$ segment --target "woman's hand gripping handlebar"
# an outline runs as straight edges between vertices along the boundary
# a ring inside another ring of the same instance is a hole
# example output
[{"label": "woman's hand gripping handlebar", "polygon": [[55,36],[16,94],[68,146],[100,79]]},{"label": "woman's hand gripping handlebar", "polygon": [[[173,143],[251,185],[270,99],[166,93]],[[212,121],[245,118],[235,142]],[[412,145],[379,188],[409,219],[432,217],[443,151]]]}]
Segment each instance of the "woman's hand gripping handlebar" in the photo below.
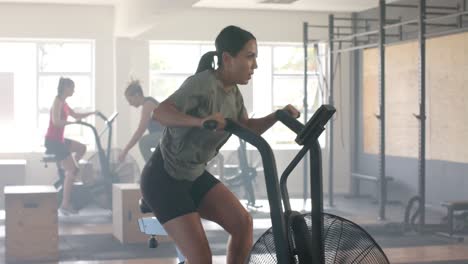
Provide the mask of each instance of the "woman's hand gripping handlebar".
[{"label": "woman's hand gripping handlebar", "polygon": [[220,113],[215,113],[203,119],[202,119],[201,123],[203,128],[214,131],[222,131],[225,129],[226,125],[226,120],[222,114]]},{"label": "woman's hand gripping handlebar", "polygon": [[298,112],[296,117],[294,117],[292,112],[285,109],[281,109],[283,110],[277,110],[275,113],[276,118],[285,125],[297,134],[301,132],[304,127],[304,125],[296,119],[300,117],[300,112],[299,114]]}]

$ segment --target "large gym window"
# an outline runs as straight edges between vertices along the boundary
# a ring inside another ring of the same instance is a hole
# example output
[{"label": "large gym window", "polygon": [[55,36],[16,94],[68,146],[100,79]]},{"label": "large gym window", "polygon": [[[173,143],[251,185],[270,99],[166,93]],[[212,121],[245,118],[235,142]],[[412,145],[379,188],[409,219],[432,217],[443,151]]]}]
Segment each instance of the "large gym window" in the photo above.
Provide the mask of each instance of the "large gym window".
[{"label": "large gym window", "polygon": [[[304,117],[303,101],[304,97],[304,51],[302,45],[296,44],[264,44],[260,43],[258,49],[258,67],[250,84],[252,86],[253,100],[252,111],[248,115],[255,118],[266,115],[290,103],[299,109]],[[214,49],[214,45],[206,43],[159,42],[150,42],[150,81],[149,94],[161,101],[178,89],[185,79],[195,73],[200,57],[206,52]],[[320,52],[325,49],[318,49],[310,48],[308,66],[308,114],[309,118],[324,101],[325,96],[324,91],[323,78],[325,67],[325,56]],[[294,141],[295,135],[283,125],[276,125],[264,135],[275,148],[288,148],[295,145]],[[325,132],[320,139],[321,146],[325,145]],[[239,143],[231,140],[233,146]]]},{"label": "large gym window", "polygon": [[150,42],[150,81],[149,94],[159,101],[162,101],[178,89],[185,79],[194,74],[197,68],[200,57],[205,53],[209,51],[214,50],[214,46],[206,43],[192,43],[154,42]]},{"label": "large gym window", "polygon": [[[94,110],[94,41],[88,40],[11,40],[0,40],[0,81],[3,89],[12,91],[6,93],[8,98],[2,98],[9,106],[2,107],[0,112],[1,116],[0,127],[2,134],[0,141],[2,152],[20,152],[43,151],[44,136],[48,127],[50,107],[57,92],[58,81],[61,76],[71,78],[75,83],[75,94],[66,101],[77,112]],[[71,125],[65,131],[65,136],[93,146],[94,142],[91,132],[80,126]],[[94,123],[94,118],[90,117],[87,122]]]},{"label": "large gym window", "polygon": [[[259,66],[253,78],[253,111],[256,116],[263,116],[283,107],[290,104],[299,109],[303,118],[305,113],[304,104],[304,50],[302,45],[294,44],[259,44],[259,54],[257,60]],[[325,66],[325,57],[321,48],[315,50],[312,46],[308,51],[308,73],[307,98],[308,106],[307,113],[309,119],[315,111],[324,102],[325,96],[324,80]],[[295,135],[288,128],[283,125],[276,125],[263,135],[271,142],[275,142],[275,148],[280,148],[294,146]],[[320,143],[322,147],[325,145],[325,131],[320,138]]]}]

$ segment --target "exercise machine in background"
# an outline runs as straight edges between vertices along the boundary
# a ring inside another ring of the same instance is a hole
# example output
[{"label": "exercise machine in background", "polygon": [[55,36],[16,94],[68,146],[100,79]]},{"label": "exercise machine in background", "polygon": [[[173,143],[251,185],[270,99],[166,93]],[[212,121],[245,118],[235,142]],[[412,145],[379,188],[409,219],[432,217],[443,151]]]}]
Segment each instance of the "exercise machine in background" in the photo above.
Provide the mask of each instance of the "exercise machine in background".
[{"label": "exercise machine in background", "polygon": [[[113,123],[118,115],[117,111],[108,118],[101,112],[97,112],[97,116],[104,121],[105,125],[103,130],[99,133],[94,125],[86,122],[80,121],[74,123],[71,125],[80,125],[91,129],[94,137],[96,148],[96,152],[87,161],[91,166],[91,175],[87,175],[85,180],[79,182],[75,182],[72,189],[71,200],[73,207],[78,210],[83,208],[90,204],[95,204],[102,208],[111,209],[112,205],[112,184],[118,182],[134,182],[135,177],[140,173],[136,162],[125,162],[118,164],[112,161],[112,157],[117,155],[111,149],[113,130]],[[41,161],[46,168],[48,163],[55,163],[57,168],[58,178],[53,185],[58,190],[59,202],[60,204],[63,193],[63,184],[65,176],[65,172],[60,163],[53,154],[45,153]],[[101,139],[105,134],[107,143],[104,149]],[[131,161],[131,157],[128,157],[129,161]],[[131,174],[135,176],[126,176]]]}]

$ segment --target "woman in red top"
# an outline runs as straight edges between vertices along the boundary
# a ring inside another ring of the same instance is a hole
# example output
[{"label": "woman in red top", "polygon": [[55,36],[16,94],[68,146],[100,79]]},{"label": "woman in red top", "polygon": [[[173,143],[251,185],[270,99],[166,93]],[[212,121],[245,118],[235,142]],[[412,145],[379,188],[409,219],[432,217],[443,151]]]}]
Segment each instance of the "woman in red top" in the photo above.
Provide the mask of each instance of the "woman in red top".
[{"label": "woman in red top", "polygon": [[[95,113],[96,112],[80,113],[76,113],[68,105],[66,101],[67,98],[73,95],[75,86],[73,80],[61,77],[58,86],[58,93],[54,100],[50,113],[50,117],[49,126],[45,138],[46,154],[54,154],[61,163],[62,166],[65,171],[65,177],[63,185],[63,194],[62,201],[59,210],[63,215],[76,214],[77,212],[70,203],[71,191],[72,186],[77,174],[78,170],[77,162],[82,158],[86,151],[86,146],[78,141],[64,138],[64,127],[74,122],[67,121],[68,116],[71,116],[77,120],[79,120]],[[72,153],[76,153],[73,158]]]}]

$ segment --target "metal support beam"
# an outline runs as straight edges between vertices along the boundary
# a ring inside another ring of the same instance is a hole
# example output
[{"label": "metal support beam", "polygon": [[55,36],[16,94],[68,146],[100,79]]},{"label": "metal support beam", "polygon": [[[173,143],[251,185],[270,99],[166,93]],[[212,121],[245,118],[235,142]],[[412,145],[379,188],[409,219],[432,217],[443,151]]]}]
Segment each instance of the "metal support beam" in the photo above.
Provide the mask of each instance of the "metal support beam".
[{"label": "metal support beam", "polygon": [[425,109],[426,101],[426,38],[425,34],[426,0],[419,0],[419,33],[418,37],[419,43],[419,90],[420,94],[419,103],[419,116],[418,116],[420,123],[419,150],[419,169],[418,167],[419,175],[419,182],[420,210],[420,217],[419,221],[420,231],[425,224],[425,214],[426,192],[426,178],[425,169],[426,158],[425,154],[426,130],[426,113]]},{"label": "metal support beam", "polygon": [[[329,57],[329,101],[328,103],[334,107],[334,50],[334,26],[335,22],[334,19],[334,15],[329,15],[329,36],[328,34],[329,42],[329,48],[330,52]],[[329,178],[328,187],[329,206],[332,207],[334,206],[334,199],[333,201],[334,191],[333,187],[334,181],[333,163],[334,153],[334,118],[331,118],[329,122],[329,127],[328,131],[329,137]]]},{"label": "metal support beam", "polygon": [[[402,26],[406,25],[419,26],[419,19],[415,19],[413,20],[403,21],[403,22],[387,25],[386,24],[385,29],[390,29],[398,27],[399,28]],[[435,23],[434,23],[426,23],[426,26],[441,27],[458,27],[458,25],[456,24]],[[391,36],[391,34],[387,34],[387,36]],[[430,19],[426,19],[427,22]]]},{"label": "metal support beam", "polygon": [[468,11],[464,11],[462,12],[458,12],[445,15],[434,17],[429,18],[425,18],[425,22],[435,21],[450,18],[464,16],[468,15]]},{"label": "metal support beam", "polygon": [[339,38],[333,38],[332,41],[335,42],[339,42],[347,40],[351,40],[356,37],[358,37],[374,35],[378,34],[379,32],[378,30],[374,30],[372,31],[361,32],[356,34],[355,34]]},{"label": "metal support beam", "polygon": [[352,51],[360,50],[368,48],[374,48],[379,46],[378,43],[369,43],[371,44],[367,44],[358,46],[349,47],[336,50],[335,50],[332,52],[336,54],[340,53]]},{"label": "metal support beam", "polygon": [[[334,33],[334,37],[343,37],[340,39],[344,39],[345,38],[349,40],[341,40],[339,39],[334,41],[337,42],[353,42],[352,38],[353,39],[357,37],[363,37],[361,36],[356,36],[360,34],[361,33]],[[386,37],[400,37],[400,34],[386,34]],[[443,25],[447,25],[445,24],[440,24]],[[364,33],[366,32],[361,32]],[[448,24],[447,26],[449,26]],[[373,34],[372,36],[374,36]]]},{"label": "metal support beam", "polygon": [[[377,18],[355,18],[355,21],[370,21],[377,22],[380,20]],[[335,17],[334,20],[337,21],[352,21],[353,19],[354,18],[340,17]],[[399,19],[388,19],[384,22],[387,23],[394,23],[399,22]]]},{"label": "metal support beam", "polygon": [[434,23],[425,23],[426,26],[439,27],[452,27],[454,28],[459,27],[459,24],[450,24]]},{"label": "metal support beam", "polygon": [[430,16],[428,15],[435,16],[439,16],[451,14],[451,12],[426,12],[426,16]]},{"label": "metal support beam", "polygon": [[439,32],[425,33],[426,39],[429,38],[441,36],[444,36],[452,34],[456,34],[464,32],[468,32],[468,28],[464,27],[465,28],[459,28],[448,30],[443,31]]},{"label": "metal support beam", "polygon": [[[425,7],[428,9],[432,9],[449,10],[458,10],[458,7],[440,6],[433,5],[429,5]],[[387,7],[404,8],[419,8],[419,5],[403,4],[387,4]]]},{"label": "metal support beam", "polygon": [[[361,44],[368,44],[368,41],[366,40],[357,40],[357,37],[356,40],[351,40],[337,42],[339,43],[337,44],[348,43],[354,44],[352,43]],[[328,43],[328,39],[327,41],[322,41],[321,43],[325,42]],[[355,47],[353,46],[355,45],[351,46],[351,47]],[[333,43],[336,44],[338,43]]]},{"label": "metal support beam", "polygon": [[[308,119],[308,63],[309,59],[308,52],[308,42],[309,44],[308,35],[308,28],[310,27],[306,21],[303,25],[304,60],[304,97],[303,101],[304,117],[304,125]],[[303,205],[305,209],[307,200],[309,197],[309,192],[308,190],[309,186],[308,181],[309,177],[308,168],[308,163],[309,159],[305,157],[303,168]],[[310,155],[309,153],[306,155]]]},{"label": "metal support beam", "polygon": [[307,27],[310,28],[308,27],[313,28],[327,28],[328,30],[328,26],[326,25],[314,25],[308,24]]},{"label": "metal support beam", "polygon": [[[365,23],[366,31],[369,31],[370,30],[370,26],[369,21],[366,20]],[[368,44],[370,41],[370,35],[368,35],[367,38]]]},{"label": "metal support beam", "polygon": [[[308,24],[308,27],[313,28],[324,28],[328,29],[328,25],[320,25]],[[352,27],[350,26],[335,26],[335,28],[340,29],[348,29],[352,30]],[[359,27],[356,28],[363,29],[367,29],[363,26],[361,26]]]},{"label": "metal support beam", "polygon": [[[458,11],[461,12],[467,11],[466,10],[466,0],[462,0],[460,4],[459,2],[458,8],[459,7]],[[459,28],[462,28],[464,25],[463,16],[459,16],[457,19],[457,23]]]},{"label": "metal support beam", "polygon": [[[463,25],[463,16],[459,16],[458,18],[457,16],[457,27],[461,28]],[[463,11],[463,6],[464,0],[462,0],[462,4],[458,3],[457,6],[458,8],[458,12],[463,12],[464,10]]]},{"label": "metal support beam", "polygon": [[412,20],[402,21],[401,22],[389,24],[384,26],[384,29],[390,29],[400,27],[406,25],[410,25],[415,24],[415,26],[418,22],[417,18]]},{"label": "metal support beam", "polygon": [[387,187],[386,185],[387,181],[385,180],[386,168],[385,158],[386,154],[385,147],[385,101],[385,31],[386,11],[386,7],[385,0],[379,0],[379,41],[378,45],[379,51],[379,77],[380,111],[379,115],[380,119],[380,140],[379,171],[380,178],[379,179],[379,220],[386,220],[385,208],[387,201]]},{"label": "metal support beam", "polygon": [[[360,51],[356,50],[351,53],[351,65],[350,67],[353,84],[353,91],[351,98],[354,103],[350,104],[350,113],[353,113],[353,117],[350,121],[350,127],[354,129],[352,129],[352,133],[351,150],[351,172],[357,171],[358,167],[358,160],[359,150],[358,146],[359,138],[359,128],[358,121],[360,117],[359,108],[359,98],[361,97],[362,91],[360,88],[360,79],[358,75],[361,71],[359,62],[360,56]],[[351,22],[354,27],[359,23],[355,19]],[[357,13],[351,13],[352,18],[357,18]],[[353,43],[353,47],[359,45],[357,40],[355,38],[355,43]],[[357,33],[357,28],[353,28],[353,33]]]},{"label": "metal support beam", "polygon": [[[399,36],[399,40],[402,41],[403,39],[403,25],[399,25],[398,28]],[[401,20],[399,21],[402,21],[402,17],[398,18]]]},{"label": "metal support beam", "polygon": [[[334,28],[342,29],[340,28],[345,29],[350,29],[352,32],[353,28],[352,26],[337,26]],[[354,28],[359,29],[365,29],[365,27],[363,26],[357,26]],[[356,33],[355,31],[354,33]]]}]

